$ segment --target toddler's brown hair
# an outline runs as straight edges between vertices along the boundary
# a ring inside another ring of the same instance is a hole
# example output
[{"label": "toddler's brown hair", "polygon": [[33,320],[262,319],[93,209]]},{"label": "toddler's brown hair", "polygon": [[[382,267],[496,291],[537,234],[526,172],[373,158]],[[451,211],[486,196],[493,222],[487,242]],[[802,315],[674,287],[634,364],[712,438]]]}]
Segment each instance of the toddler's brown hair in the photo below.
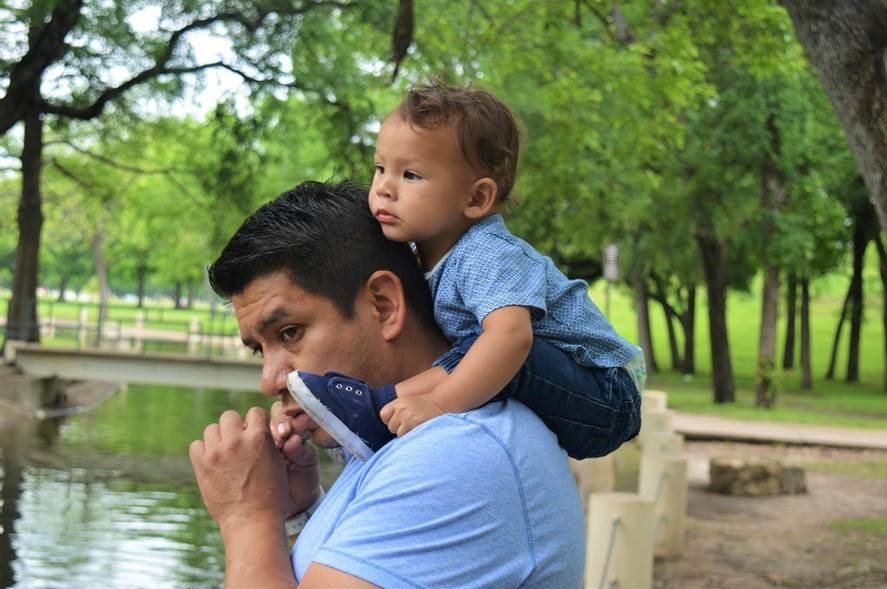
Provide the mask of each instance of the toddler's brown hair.
[{"label": "toddler's brown hair", "polygon": [[510,194],[515,181],[521,138],[519,123],[508,106],[489,92],[469,87],[452,86],[435,78],[422,85],[414,86],[394,112],[411,124],[423,129],[432,129],[452,122],[456,125],[457,137],[463,154],[468,162],[483,169],[497,184],[497,197],[499,202],[504,202]]}]

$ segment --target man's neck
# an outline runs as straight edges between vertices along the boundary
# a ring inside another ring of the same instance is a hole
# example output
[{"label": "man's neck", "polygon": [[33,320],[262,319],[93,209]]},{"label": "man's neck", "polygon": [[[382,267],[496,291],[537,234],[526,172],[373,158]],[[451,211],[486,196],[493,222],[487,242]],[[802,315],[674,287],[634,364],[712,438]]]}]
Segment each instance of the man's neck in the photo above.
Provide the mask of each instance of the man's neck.
[{"label": "man's neck", "polygon": [[403,332],[399,338],[396,353],[396,365],[401,381],[431,367],[432,363],[441,355],[449,349],[450,345],[437,328],[429,328],[422,325],[418,318],[413,317],[405,323]]}]

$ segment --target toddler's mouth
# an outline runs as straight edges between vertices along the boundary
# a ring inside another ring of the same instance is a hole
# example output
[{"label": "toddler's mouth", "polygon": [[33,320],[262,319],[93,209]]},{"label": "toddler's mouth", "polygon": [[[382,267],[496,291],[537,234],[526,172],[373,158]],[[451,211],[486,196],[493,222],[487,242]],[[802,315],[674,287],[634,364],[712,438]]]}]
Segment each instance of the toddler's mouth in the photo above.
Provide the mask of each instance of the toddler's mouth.
[{"label": "toddler's mouth", "polygon": [[375,218],[381,223],[392,223],[398,220],[398,217],[389,212],[384,209],[378,209],[375,214]]}]

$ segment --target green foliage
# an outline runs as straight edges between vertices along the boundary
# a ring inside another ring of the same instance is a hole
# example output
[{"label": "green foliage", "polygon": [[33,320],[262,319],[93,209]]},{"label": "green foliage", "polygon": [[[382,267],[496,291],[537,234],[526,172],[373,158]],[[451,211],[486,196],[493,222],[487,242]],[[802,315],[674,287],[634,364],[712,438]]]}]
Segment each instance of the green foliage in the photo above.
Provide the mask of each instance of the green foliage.
[{"label": "green foliage", "polygon": [[[230,44],[232,64],[246,75],[245,89],[263,90],[210,105],[206,115],[167,115],[144,99],[190,96],[200,76],[163,76],[133,91],[103,115],[103,124],[84,124],[53,117],[47,152],[47,223],[40,281],[55,286],[69,273],[74,285],[87,280],[85,246],[96,226],[105,231],[113,287],[131,293],[144,275],[150,292],[169,292],[174,284],[201,285],[204,269],[244,217],[257,206],[304,179],[370,179],[375,129],[410,84],[432,76],[483,86],[507,101],[524,124],[525,142],[509,222],[513,230],[565,265],[594,280],[604,245],[619,243],[622,274],[645,273],[680,313],[689,287],[702,283],[697,236],[713,237],[724,246],[730,287],[748,292],[762,264],[773,262],[814,279],[846,264],[849,239],[845,208],[865,195],[835,116],[797,41],[785,10],[769,0],[754,0],[737,5],[701,0],[671,3],[650,0],[621,4],[597,0],[572,3],[517,0],[487,3],[429,0],[417,6],[414,42],[393,84],[389,51],[397,3],[358,3],[341,8],[319,3],[299,15],[285,14],[301,4],[273,4],[281,14],[251,32],[243,23],[256,18],[263,3],[227,1],[223,8],[243,18],[221,21],[215,30]],[[203,0],[140,1],[90,4],[72,37],[72,49],[55,71],[72,81],[55,99],[86,105],[122,71],[137,71],[162,53],[167,33],[197,15],[211,14],[224,5]],[[772,156],[785,182],[786,196],[775,213],[761,210],[763,162]],[[169,66],[184,67],[197,61],[193,49],[184,43],[173,52]],[[11,177],[0,189],[0,228],[9,224],[12,210],[1,195],[16,184]],[[0,236],[0,261],[14,248],[6,230]],[[20,147],[11,135],[2,147],[12,154]],[[31,17],[24,11],[4,9],[22,23]],[[655,338],[664,337],[663,325],[654,322]],[[741,366],[747,353],[743,348],[733,359]],[[763,228],[773,226],[771,238],[761,239]],[[19,39],[8,55],[25,50]],[[35,2],[30,9],[36,14],[47,7]]]}]

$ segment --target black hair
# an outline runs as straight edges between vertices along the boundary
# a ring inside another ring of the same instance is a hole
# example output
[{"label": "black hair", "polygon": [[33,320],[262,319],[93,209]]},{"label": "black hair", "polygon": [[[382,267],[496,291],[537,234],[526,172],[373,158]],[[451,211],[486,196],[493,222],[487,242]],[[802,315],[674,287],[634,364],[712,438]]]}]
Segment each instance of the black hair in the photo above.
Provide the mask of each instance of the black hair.
[{"label": "black hair", "polygon": [[245,220],[208,270],[210,284],[219,295],[228,298],[241,293],[254,279],[283,270],[287,272],[294,284],[311,293],[329,298],[348,319],[352,317],[357,293],[374,271],[388,270],[397,275],[402,284],[407,306],[416,312],[421,322],[429,327],[434,325],[433,309],[429,290],[415,255],[407,244],[388,241],[370,212],[367,202],[367,188],[351,182],[336,184],[306,181],[261,207]]}]

